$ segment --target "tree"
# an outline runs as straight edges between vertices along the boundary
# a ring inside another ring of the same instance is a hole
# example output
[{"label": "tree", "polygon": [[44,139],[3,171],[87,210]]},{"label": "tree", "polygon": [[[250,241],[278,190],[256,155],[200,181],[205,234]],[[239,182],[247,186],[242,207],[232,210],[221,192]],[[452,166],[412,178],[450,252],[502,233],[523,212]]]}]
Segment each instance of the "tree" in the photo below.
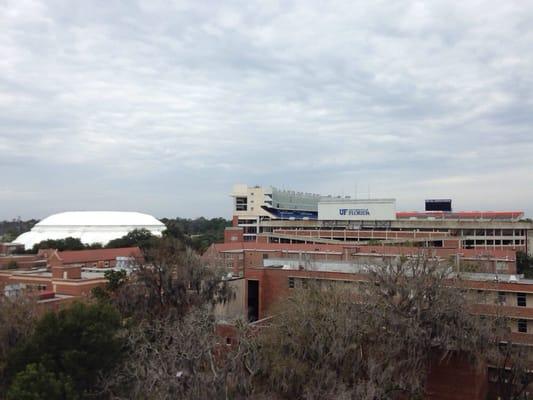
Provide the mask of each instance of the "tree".
[{"label": "tree", "polygon": [[533,257],[529,256],[526,252],[518,251],[516,253],[516,257],[517,273],[524,274],[526,278],[533,278]]},{"label": "tree", "polygon": [[86,247],[79,238],[69,237],[63,239],[50,239],[42,241],[34,245],[32,252],[37,253],[39,249],[56,249],[60,251],[81,250],[85,249]]},{"label": "tree", "polygon": [[333,398],[386,399],[398,396],[414,399],[423,397],[427,374],[432,356],[437,355],[442,361],[455,352],[470,355],[473,363],[495,344],[494,330],[497,326],[489,319],[482,320],[470,314],[463,293],[449,283],[449,273],[426,259],[412,259],[381,266],[370,272],[368,283],[361,284],[357,290],[335,287],[335,283],[309,284],[307,289],[296,289],[295,295],[282,303],[270,327],[257,336],[259,353],[256,366],[252,370],[254,377],[254,390],[286,398]]},{"label": "tree", "polygon": [[121,286],[125,284],[127,278],[127,274],[125,270],[117,270],[119,271],[112,270],[104,272],[104,276],[107,280],[106,288],[110,291],[114,292],[118,290]]},{"label": "tree", "polygon": [[147,250],[153,246],[156,240],[156,239],[149,230],[145,229],[136,229],[131,231],[123,237],[116,239],[110,241],[105,247],[108,248],[132,247],[136,246],[139,247],[143,250]]},{"label": "tree", "polygon": [[3,241],[10,242],[14,240],[21,234],[28,231],[39,221],[34,219],[23,221],[19,218],[16,218],[10,221],[5,220],[0,222],[0,237]]},{"label": "tree", "polygon": [[208,219],[202,217],[195,219],[189,219],[179,218],[171,219],[163,218],[162,221],[167,228],[163,235],[167,236],[177,238],[201,253],[205,251],[212,243],[223,241],[225,228],[231,226],[231,222],[222,218],[216,218]]},{"label": "tree", "polygon": [[220,344],[220,339],[215,333],[215,321],[208,309],[203,306],[191,311],[182,318],[177,319],[170,315],[161,316],[151,321],[145,320],[130,327],[127,339],[128,356],[123,364],[106,377],[105,390],[112,398],[124,399],[145,399],[150,398],[162,400],[171,399],[221,399],[234,398],[237,394],[246,392],[247,382],[241,380],[240,360],[242,356],[238,349],[226,349],[226,344]]},{"label": "tree", "polygon": [[7,356],[15,347],[26,339],[33,331],[35,322],[38,316],[35,299],[31,296],[25,295],[21,295],[13,297],[0,296],[0,378],[0,382],[5,381],[3,380],[6,364]]},{"label": "tree", "polygon": [[501,338],[503,339],[496,349],[490,353],[491,373],[494,383],[495,391],[499,399],[504,400],[511,400],[528,399],[526,392],[530,384],[533,383],[533,376],[530,369],[530,363],[529,350],[527,347],[514,344],[507,338]]},{"label": "tree", "polygon": [[197,254],[178,240],[167,237],[157,242],[155,246],[145,251],[146,262],[136,267],[134,275],[123,285],[117,291],[113,301],[125,316],[135,316],[149,319],[155,316],[171,313],[177,316],[184,316],[191,308],[207,304],[214,304],[226,301],[231,298],[232,293],[228,285],[223,272],[206,266],[201,263]]},{"label": "tree", "polygon": [[114,298],[118,290],[126,283],[128,278],[125,270],[109,270],[104,273],[104,276],[107,280],[105,287],[98,286],[93,288],[91,292],[92,297],[98,301],[108,303],[113,295]]},{"label": "tree", "polygon": [[27,365],[24,371],[19,372],[16,376],[7,394],[7,400],[76,400],[80,398],[76,392],[72,381],[68,375],[54,373],[49,371],[40,363],[36,364],[31,363]]},{"label": "tree", "polygon": [[[33,333],[24,342],[20,343],[9,353],[6,369],[6,378],[15,385],[17,374],[25,371],[30,364],[41,364],[44,369],[57,377],[68,376],[72,381],[72,385],[78,394],[83,395],[92,390],[97,380],[98,374],[112,368],[120,358],[122,350],[122,341],[118,336],[121,323],[119,314],[110,305],[102,304],[94,304],[74,303],[73,305],[56,313],[50,312],[44,315],[38,322]],[[32,369],[21,376],[18,380],[26,379],[27,375],[33,373]]]},{"label": "tree", "polygon": [[135,268],[135,272],[113,292],[109,291],[109,297],[121,311],[127,324],[127,356],[124,362],[103,380],[103,384],[112,397],[134,399],[155,398],[159,399],[174,398],[218,398],[229,389],[230,372],[237,363],[238,358],[227,358],[227,353],[219,351],[219,338],[215,333],[215,323],[212,311],[215,304],[226,301],[233,295],[221,271],[202,265],[197,254],[179,240],[166,236],[145,253],[146,263]]}]

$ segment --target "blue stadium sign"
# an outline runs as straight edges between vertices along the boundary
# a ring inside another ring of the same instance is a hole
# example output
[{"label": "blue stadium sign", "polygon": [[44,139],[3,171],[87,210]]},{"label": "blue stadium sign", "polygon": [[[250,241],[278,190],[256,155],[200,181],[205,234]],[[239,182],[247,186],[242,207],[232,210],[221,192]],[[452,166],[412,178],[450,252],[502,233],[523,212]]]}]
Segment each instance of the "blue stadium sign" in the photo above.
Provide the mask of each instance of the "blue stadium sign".
[{"label": "blue stadium sign", "polygon": [[352,209],[344,208],[340,208],[339,211],[339,215],[344,216],[348,215],[349,216],[369,216],[370,214],[369,209],[367,208],[358,208]]}]

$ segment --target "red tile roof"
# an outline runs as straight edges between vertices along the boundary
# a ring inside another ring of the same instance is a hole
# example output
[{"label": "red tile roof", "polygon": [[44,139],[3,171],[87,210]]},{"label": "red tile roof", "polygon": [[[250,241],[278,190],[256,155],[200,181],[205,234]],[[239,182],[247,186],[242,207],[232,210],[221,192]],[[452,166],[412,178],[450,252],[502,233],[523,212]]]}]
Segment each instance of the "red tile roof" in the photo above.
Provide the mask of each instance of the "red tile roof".
[{"label": "red tile roof", "polygon": [[65,264],[94,262],[101,261],[114,260],[118,257],[128,257],[143,258],[142,253],[139,247],[128,247],[126,248],[98,249],[71,251],[62,251],[57,253],[61,259]]}]

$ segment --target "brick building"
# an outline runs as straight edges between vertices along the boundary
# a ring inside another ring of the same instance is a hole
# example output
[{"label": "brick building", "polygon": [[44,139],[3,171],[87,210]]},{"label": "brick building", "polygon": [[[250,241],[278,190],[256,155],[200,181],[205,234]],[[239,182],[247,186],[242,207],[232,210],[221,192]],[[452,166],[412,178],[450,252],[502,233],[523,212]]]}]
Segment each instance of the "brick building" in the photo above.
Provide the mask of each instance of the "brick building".
[{"label": "brick building", "polygon": [[130,247],[128,248],[84,250],[76,251],[59,251],[52,249],[42,250],[36,255],[30,255],[34,260],[39,260],[39,265],[29,268],[20,268],[0,270],[0,295],[12,296],[23,291],[29,291],[35,293],[39,300],[38,303],[49,308],[54,308],[72,301],[77,298],[89,296],[93,288],[104,286],[107,281],[104,276],[105,271],[115,268],[123,268],[132,263],[143,262],[142,253],[138,247]]},{"label": "brick building", "polygon": [[[225,230],[224,243],[212,245],[203,256],[204,262],[226,267],[235,278],[240,278],[237,295],[242,305],[241,316],[251,321],[266,321],[274,315],[276,304],[294,290],[307,287],[311,282],[321,285],[336,285],[355,291],[369,280],[368,268],[404,257],[427,257],[462,276],[461,288],[466,290],[471,311],[483,315],[503,314],[509,318],[510,335],[513,342],[533,349],[533,281],[517,273],[517,250],[532,254],[533,246],[533,223],[520,211],[485,211],[459,212],[447,211],[396,212],[394,199],[359,200],[342,198],[325,198],[313,194],[239,185],[234,190],[233,226]],[[432,366],[428,380],[428,399],[485,399],[490,385],[487,367],[473,366],[459,356],[447,365],[437,363]]]}]

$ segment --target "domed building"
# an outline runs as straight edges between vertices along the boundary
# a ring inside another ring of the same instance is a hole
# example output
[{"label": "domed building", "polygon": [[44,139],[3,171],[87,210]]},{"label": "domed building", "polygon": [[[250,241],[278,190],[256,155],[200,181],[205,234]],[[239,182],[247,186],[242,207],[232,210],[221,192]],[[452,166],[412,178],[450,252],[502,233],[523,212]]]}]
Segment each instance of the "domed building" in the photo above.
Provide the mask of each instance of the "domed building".
[{"label": "domed building", "polygon": [[65,212],[51,215],[38,223],[28,232],[22,234],[12,243],[19,243],[24,245],[25,249],[30,249],[36,244],[49,239],[57,240],[69,237],[79,238],[85,244],[100,243],[105,246],[109,241],[119,238],[136,229],[146,229],[156,236],[161,236],[162,232],[166,229],[165,225],[151,215],[135,212],[86,211],[78,211],[76,212]]}]

